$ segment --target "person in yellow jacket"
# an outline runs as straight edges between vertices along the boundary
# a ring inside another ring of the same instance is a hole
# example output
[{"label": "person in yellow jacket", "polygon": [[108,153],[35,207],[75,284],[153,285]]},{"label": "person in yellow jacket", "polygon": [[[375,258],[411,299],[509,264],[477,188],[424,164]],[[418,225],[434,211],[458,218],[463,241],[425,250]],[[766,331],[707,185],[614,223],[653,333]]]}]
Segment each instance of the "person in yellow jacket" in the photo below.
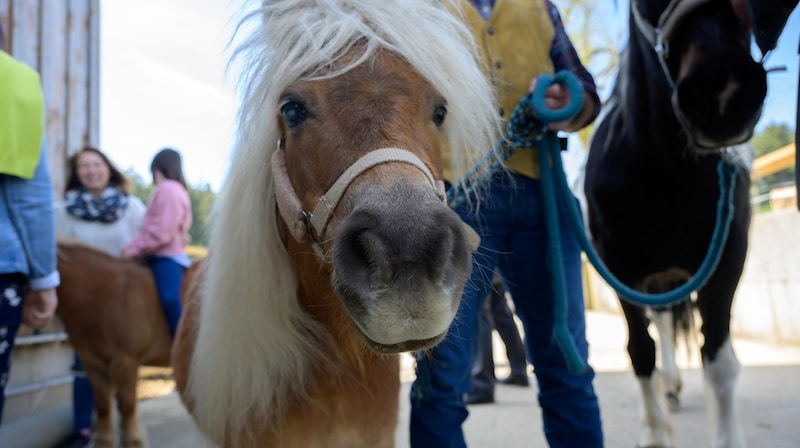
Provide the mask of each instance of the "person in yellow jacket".
[{"label": "person in yellow jacket", "polygon": [[51,318],[57,305],[56,288],[61,281],[56,267],[56,253],[52,186],[43,142],[44,104],[38,74],[26,65],[17,61],[6,52],[3,31],[0,26],[0,418],[3,410],[5,386],[8,380],[15,338],[21,322],[34,326],[43,325]]},{"label": "person in yellow jacket", "polygon": [[[461,426],[468,415],[465,398],[470,389],[470,369],[477,337],[478,317],[490,289],[493,272],[497,267],[513,299],[516,311],[524,326],[527,350],[537,381],[545,435],[550,446],[591,448],[603,445],[600,410],[593,386],[594,371],[588,365],[588,346],[585,336],[585,322],[581,275],[581,249],[567,222],[566,208],[559,209],[564,269],[567,284],[569,332],[587,368],[579,375],[570,371],[565,357],[553,340],[554,293],[547,261],[547,236],[538,162],[537,148],[524,148],[507,160],[508,169],[494,174],[477,196],[473,192],[472,203],[479,202],[480,207],[471,207],[468,200],[456,207],[457,214],[481,236],[480,246],[473,256],[472,276],[465,286],[460,309],[445,340],[428,352],[416,354],[416,378],[411,391],[410,439],[412,447],[446,448],[466,446]],[[535,85],[539,76],[566,69],[577,76],[583,89],[583,107],[571,121],[548,124],[551,130],[576,131],[590,124],[598,114],[600,105],[593,78],[580,62],[562,24],[558,11],[549,0],[463,0],[463,13],[480,48],[487,73],[493,80],[498,95],[500,116],[507,120],[517,104]],[[552,109],[562,109],[569,103],[570,95],[562,85],[552,85],[545,92],[545,104]],[[521,447],[531,441],[520,441]],[[445,177],[453,175],[445,169]],[[459,179],[448,178],[452,184]]]}]

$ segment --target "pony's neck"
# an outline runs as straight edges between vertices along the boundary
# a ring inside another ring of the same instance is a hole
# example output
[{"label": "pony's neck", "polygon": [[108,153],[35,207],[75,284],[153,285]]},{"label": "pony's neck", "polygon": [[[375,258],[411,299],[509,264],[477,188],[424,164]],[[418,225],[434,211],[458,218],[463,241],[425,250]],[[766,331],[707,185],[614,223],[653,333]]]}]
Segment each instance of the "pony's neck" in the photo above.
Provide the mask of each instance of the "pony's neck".
[{"label": "pony's neck", "polygon": [[290,237],[291,242],[287,246],[287,250],[298,255],[293,261],[295,271],[298,277],[297,298],[303,309],[311,318],[324,326],[331,333],[325,338],[331,343],[323,351],[327,353],[330,360],[337,364],[358,365],[363,364],[363,358],[371,353],[369,349],[353,323],[340,299],[333,290],[330,281],[332,275],[329,264],[320,262],[320,257],[311,249],[294,242]]}]

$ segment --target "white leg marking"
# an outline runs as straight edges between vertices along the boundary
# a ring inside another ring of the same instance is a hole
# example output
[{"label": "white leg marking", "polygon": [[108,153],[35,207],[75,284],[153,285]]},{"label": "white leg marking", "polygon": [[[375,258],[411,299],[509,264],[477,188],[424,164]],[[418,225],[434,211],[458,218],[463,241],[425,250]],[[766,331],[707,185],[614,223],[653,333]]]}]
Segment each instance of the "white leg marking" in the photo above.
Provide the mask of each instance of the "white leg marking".
[{"label": "white leg marking", "polygon": [[680,372],[676,364],[675,351],[675,338],[672,311],[654,311],[650,313],[651,320],[654,324],[658,332],[660,365],[659,370],[669,411],[676,412],[680,406],[678,394],[681,388]]},{"label": "white leg marking", "polygon": [[706,383],[706,393],[712,427],[712,448],[741,448],[745,447],[735,406],[735,397],[734,392],[740,367],[740,365],[731,345],[730,336],[720,348],[715,360],[711,362],[704,358],[704,368]]},{"label": "white leg marking", "polygon": [[650,378],[642,377],[637,377],[642,395],[642,407],[641,411],[642,415],[640,440],[637,446],[642,447],[674,447],[674,442],[672,428],[669,415],[666,411],[666,407],[663,402],[663,395],[657,386],[657,371]]}]

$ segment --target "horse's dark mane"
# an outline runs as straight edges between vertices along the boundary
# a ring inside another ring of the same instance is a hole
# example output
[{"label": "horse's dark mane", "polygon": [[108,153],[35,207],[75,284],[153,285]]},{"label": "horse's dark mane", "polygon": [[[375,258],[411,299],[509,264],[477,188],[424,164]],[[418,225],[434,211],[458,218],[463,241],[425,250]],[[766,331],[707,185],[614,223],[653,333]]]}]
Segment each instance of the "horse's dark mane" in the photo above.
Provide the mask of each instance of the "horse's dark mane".
[{"label": "horse's dark mane", "polygon": [[[671,90],[668,81],[659,64],[656,53],[638,29],[632,15],[629,21],[629,36],[627,46],[621,53],[618,74],[611,96],[616,97],[616,107],[621,109],[619,118],[626,124],[626,131],[636,134],[634,141],[648,141],[673,151],[676,143],[688,147],[688,141],[682,134],[680,125],[672,110],[670,99]],[[654,115],[659,120],[653,120]]]}]

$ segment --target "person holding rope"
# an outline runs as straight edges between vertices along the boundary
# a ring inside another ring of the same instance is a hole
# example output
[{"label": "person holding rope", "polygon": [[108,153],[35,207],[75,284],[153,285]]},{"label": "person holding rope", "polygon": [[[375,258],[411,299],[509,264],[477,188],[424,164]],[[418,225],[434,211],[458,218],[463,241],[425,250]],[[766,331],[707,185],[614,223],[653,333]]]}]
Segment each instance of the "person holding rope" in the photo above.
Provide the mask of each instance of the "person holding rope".
[{"label": "person holding rope", "polygon": [[[600,411],[593,385],[594,372],[588,365],[588,344],[585,337],[585,321],[581,273],[581,249],[568,224],[565,207],[560,203],[558,209],[566,286],[568,336],[583,364],[579,369],[570,363],[553,337],[556,296],[548,263],[547,212],[543,204],[537,148],[530,147],[517,150],[506,162],[507,169],[494,173],[465,201],[454,207],[462,219],[477,232],[481,239],[479,248],[473,255],[472,275],[465,287],[459,312],[445,340],[428,352],[415,354],[417,376],[411,390],[410,442],[413,447],[466,447],[461,425],[468,416],[465,398],[470,390],[470,371],[477,338],[479,315],[491,287],[493,272],[496,267],[505,280],[526,335],[528,353],[538,383],[545,435],[551,447],[598,447],[603,445]],[[565,31],[556,7],[548,0],[463,0],[463,14],[481,48],[487,71],[495,82],[500,104],[499,115],[508,120],[516,105],[529,91],[533,91],[540,76],[565,70],[577,76],[583,91],[582,107],[571,120],[548,123],[548,130],[574,132],[590,124],[598,115],[600,104],[593,78],[581,63]],[[551,109],[564,109],[573,98],[561,84],[553,84],[546,89],[543,102]],[[445,179],[451,182],[457,181],[445,167]]]},{"label": "person holding rope", "polygon": [[37,327],[43,326],[52,318],[58,303],[56,288],[60,283],[60,276],[57,269],[53,203],[53,188],[50,174],[44,137],[44,103],[39,74],[7,53],[3,30],[0,24],[0,421],[2,418],[6,386],[9,378],[16,336],[21,324]]}]

